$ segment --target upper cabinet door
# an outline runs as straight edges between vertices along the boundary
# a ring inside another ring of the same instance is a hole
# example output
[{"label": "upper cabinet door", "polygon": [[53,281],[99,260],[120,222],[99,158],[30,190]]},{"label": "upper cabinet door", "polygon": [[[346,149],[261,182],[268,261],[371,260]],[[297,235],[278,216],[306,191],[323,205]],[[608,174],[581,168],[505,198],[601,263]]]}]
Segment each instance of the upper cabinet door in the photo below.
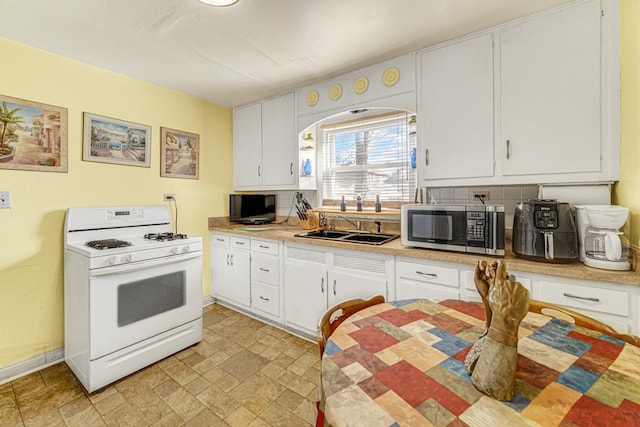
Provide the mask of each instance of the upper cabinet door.
[{"label": "upper cabinet door", "polygon": [[296,123],[294,93],[266,100],[262,103],[262,149],[263,183],[264,187],[289,187],[294,186],[296,182],[298,146],[295,128]]},{"label": "upper cabinet door", "polygon": [[601,70],[600,43],[601,13],[599,1],[591,1],[534,18],[500,30],[501,62],[501,96],[502,132],[500,144],[502,175],[539,175],[542,183],[546,174],[566,174],[597,173],[601,171]]},{"label": "upper cabinet door", "polygon": [[418,98],[419,171],[423,186],[433,179],[458,179],[482,177],[490,177],[494,175],[494,125],[493,44],[493,34],[486,34],[422,53],[420,57],[420,72]]},{"label": "upper cabinet door", "polygon": [[262,184],[262,177],[263,173],[262,166],[262,103],[258,103],[234,109],[233,118],[233,166],[234,188],[239,189],[252,189],[259,188]]}]

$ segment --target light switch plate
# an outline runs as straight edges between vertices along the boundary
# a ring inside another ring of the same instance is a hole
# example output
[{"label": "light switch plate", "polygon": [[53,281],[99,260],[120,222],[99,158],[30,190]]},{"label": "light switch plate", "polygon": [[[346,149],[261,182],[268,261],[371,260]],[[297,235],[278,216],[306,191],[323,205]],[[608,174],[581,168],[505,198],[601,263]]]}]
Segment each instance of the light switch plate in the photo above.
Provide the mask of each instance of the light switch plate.
[{"label": "light switch plate", "polygon": [[11,208],[11,193],[7,191],[0,191],[0,209],[9,208]]}]

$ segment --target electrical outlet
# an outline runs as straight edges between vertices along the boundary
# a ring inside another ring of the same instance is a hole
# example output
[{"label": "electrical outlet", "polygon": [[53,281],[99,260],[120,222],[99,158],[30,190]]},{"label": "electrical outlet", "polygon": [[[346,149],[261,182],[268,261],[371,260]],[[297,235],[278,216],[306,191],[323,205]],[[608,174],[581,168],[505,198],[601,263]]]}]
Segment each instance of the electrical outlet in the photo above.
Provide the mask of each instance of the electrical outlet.
[{"label": "electrical outlet", "polygon": [[175,194],[164,194],[164,201],[169,201],[173,200],[175,201],[176,199]]},{"label": "electrical outlet", "polygon": [[490,192],[488,191],[474,191],[472,192],[473,198],[473,200],[478,199],[478,200],[486,202],[490,200]]},{"label": "electrical outlet", "polygon": [[11,208],[11,193],[7,191],[1,191],[0,194],[0,209],[9,208]]}]

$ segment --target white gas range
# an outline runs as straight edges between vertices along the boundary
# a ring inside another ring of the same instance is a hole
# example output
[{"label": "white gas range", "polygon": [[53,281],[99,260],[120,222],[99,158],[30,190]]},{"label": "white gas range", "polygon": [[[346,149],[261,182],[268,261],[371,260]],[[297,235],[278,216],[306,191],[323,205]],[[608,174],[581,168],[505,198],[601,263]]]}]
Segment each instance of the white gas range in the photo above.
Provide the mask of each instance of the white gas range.
[{"label": "white gas range", "polygon": [[88,391],[92,392],[148,365],[202,340],[202,238],[171,233],[171,217],[167,206],[130,206],[125,207],[69,208],[66,215],[64,235],[65,329],[65,361]]}]

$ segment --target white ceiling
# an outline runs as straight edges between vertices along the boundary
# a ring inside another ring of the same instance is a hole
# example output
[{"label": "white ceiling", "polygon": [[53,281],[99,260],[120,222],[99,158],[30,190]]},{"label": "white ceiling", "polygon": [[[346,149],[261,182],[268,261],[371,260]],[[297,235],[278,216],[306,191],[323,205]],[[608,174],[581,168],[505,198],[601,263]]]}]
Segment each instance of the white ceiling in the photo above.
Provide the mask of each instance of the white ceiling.
[{"label": "white ceiling", "polygon": [[[570,1],[566,0],[240,0],[234,6],[219,8],[204,5],[194,0],[0,0],[0,36],[43,49],[70,58],[204,99],[224,106],[233,107],[341,74],[452,38],[486,28]],[[10,63],[10,58],[2,58],[3,66]]]}]

